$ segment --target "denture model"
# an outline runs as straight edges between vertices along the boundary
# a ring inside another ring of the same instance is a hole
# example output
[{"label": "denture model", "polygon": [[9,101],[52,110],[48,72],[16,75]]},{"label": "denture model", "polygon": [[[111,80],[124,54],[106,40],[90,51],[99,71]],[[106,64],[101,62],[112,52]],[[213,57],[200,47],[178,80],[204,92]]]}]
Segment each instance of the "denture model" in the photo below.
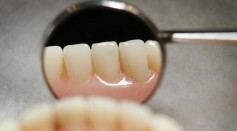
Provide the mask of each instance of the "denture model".
[{"label": "denture model", "polygon": [[144,101],[156,87],[162,64],[162,58],[160,46],[158,42],[150,40],[144,43],[142,40],[131,40],[124,42],[120,42],[118,47],[117,42],[102,42],[93,44],[90,49],[89,45],[83,44],[68,45],[63,48],[63,50],[58,46],[45,47],[44,54],[44,70],[49,84],[52,90],[57,97],[82,96],[100,95],[120,99],[127,99],[139,101]]},{"label": "denture model", "polygon": [[[11,121],[3,123],[0,127],[0,131],[182,131],[182,129],[176,121],[163,114],[155,114],[147,107],[138,103],[146,98],[153,90],[156,86],[160,73],[162,62],[161,50],[157,41],[148,41],[145,43],[140,40],[132,40],[125,42],[121,42],[118,47],[116,42],[104,42],[92,44],[91,48],[86,44],[67,45],[63,50],[58,46],[46,47],[44,53],[44,70],[49,84],[56,95],[62,99],[54,104],[42,104],[32,109],[25,112],[19,121]],[[130,101],[126,100],[118,100],[105,97],[98,97],[97,94],[119,99],[130,99]],[[88,98],[82,96],[90,96]],[[71,97],[74,95],[78,97]]]},{"label": "denture model", "polygon": [[50,104],[43,104],[36,107],[28,111],[21,117],[20,121],[11,121],[5,122],[0,125],[0,131],[182,131],[182,128],[172,119],[164,115],[160,114],[155,114],[145,106],[134,102],[128,101],[118,101],[102,97],[91,97],[88,99],[80,97],[76,97],[72,98],[69,98],[59,101],[54,105]]}]

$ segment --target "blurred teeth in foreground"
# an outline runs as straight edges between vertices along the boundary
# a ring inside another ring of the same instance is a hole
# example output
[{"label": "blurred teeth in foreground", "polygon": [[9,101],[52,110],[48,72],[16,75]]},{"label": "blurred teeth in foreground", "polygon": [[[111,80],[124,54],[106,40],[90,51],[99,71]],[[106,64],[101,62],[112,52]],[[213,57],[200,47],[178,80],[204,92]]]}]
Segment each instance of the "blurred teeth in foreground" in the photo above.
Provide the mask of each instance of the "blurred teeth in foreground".
[{"label": "blurred teeth in foreground", "polygon": [[128,101],[118,101],[102,97],[92,97],[87,99],[80,97],[72,97],[74,98],[69,98],[59,101],[54,105],[50,106],[45,104],[38,106],[30,110],[23,115],[21,121],[17,122],[6,122],[2,123],[0,127],[0,131],[78,131],[80,130],[85,131],[89,131],[93,130],[98,131],[183,131],[182,129],[176,121],[164,115],[160,114],[157,115],[153,113],[145,106],[134,102]]}]

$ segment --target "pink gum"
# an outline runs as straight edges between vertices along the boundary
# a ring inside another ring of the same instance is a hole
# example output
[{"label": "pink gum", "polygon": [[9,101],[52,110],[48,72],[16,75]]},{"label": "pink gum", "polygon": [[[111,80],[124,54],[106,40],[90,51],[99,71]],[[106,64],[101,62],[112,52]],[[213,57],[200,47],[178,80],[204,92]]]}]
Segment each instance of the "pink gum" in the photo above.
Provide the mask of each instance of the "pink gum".
[{"label": "pink gum", "polygon": [[85,96],[83,97],[92,96],[105,96],[113,98],[120,100],[123,99],[127,99],[139,102],[143,102],[144,101],[149,97],[156,87],[157,86],[158,76],[157,74],[151,71],[151,76],[149,80],[147,81],[142,83],[138,83],[130,80],[127,76],[123,75],[122,76],[120,81],[114,84],[105,82],[97,77],[98,76],[94,75],[86,82],[81,84],[75,84],[69,81],[67,76],[66,75],[61,79],[59,83],[52,87],[52,91],[54,92],[57,97],[61,98],[75,96]]}]

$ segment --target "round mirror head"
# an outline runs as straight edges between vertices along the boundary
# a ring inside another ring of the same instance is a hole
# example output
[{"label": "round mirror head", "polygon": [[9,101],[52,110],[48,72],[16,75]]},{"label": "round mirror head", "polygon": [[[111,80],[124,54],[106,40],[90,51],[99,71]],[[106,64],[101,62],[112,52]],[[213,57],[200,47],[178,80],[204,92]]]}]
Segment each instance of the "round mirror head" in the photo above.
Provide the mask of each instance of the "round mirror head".
[{"label": "round mirror head", "polygon": [[155,90],[160,79],[163,66],[163,51],[159,40],[157,37],[157,31],[154,25],[137,9],[128,3],[111,1],[87,1],[87,2],[76,4],[69,7],[57,17],[48,28],[45,35],[45,46],[43,52],[43,67],[45,76],[50,89],[57,98],[61,98],[75,96],[105,96],[117,99],[127,99],[140,102],[144,102]]}]

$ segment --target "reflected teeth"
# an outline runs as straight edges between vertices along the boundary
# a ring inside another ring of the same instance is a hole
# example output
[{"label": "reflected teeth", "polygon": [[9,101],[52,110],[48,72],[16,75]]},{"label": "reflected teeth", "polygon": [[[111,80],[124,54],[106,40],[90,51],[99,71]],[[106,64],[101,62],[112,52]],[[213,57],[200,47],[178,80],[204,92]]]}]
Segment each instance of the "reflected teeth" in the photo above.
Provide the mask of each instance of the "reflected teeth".
[{"label": "reflected teeth", "polygon": [[65,100],[64,100],[56,104],[56,109],[55,107],[56,113],[56,118],[59,125],[61,125],[61,127],[68,131],[77,131],[82,130],[80,129],[86,125],[86,119],[88,112],[87,104],[85,100],[81,98],[73,98]]},{"label": "reflected teeth", "polygon": [[60,79],[64,71],[64,65],[63,60],[62,51],[61,47],[57,46],[52,46],[50,47],[46,47],[44,51],[44,64],[45,74],[48,81],[51,86],[54,86]]},{"label": "reflected teeth", "polygon": [[146,42],[146,48],[148,55],[149,67],[155,71],[155,72],[159,74],[160,73],[162,58],[161,49],[158,42],[149,40],[149,41]]},{"label": "reflected teeth", "polygon": [[7,124],[3,122],[0,127],[0,131],[57,131],[61,130],[68,131],[91,130],[108,131],[114,131],[118,130],[123,131],[182,131],[181,127],[172,119],[166,116],[162,115],[153,115],[147,107],[140,105],[136,103],[125,101],[118,103],[114,100],[98,97],[94,97],[87,100],[80,97],[76,98],[69,98],[57,103],[53,108],[53,106],[45,105],[38,106],[38,108],[35,108],[23,116],[22,122],[16,123],[12,122]]},{"label": "reflected teeth", "polygon": [[155,41],[147,41],[145,45],[142,40],[132,40],[128,41],[119,43],[119,48],[115,42],[107,42],[97,43],[92,45],[92,50],[87,44],[83,44],[69,45],[62,50],[59,46],[45,47],[44,62],[46,76],[51,86],[55,84],[60,80],[63,73],[64,68],[66,67],[68,77],[71,82],[78,84],[80,84],[89,80],[93,72],[93,67],[96,74],[104,81],[113,83],[119,81],[120,77],[120,62],[123,71],[126,75],[138,82],[144,82],[148,80],[150,76],[149,68],[153,70],[159,74],[161,69],[162,61],[161,50],[159,44]]},{"label": "reflected teeth", "polygon": [[120,70],[119,56],[118,51],[118,47],[116,43],[117,42],[103,42],[101,43],[93,44],[92,47],[92,59],[94,67],[96,74],[102,78],[104,80],[108,82],[117,82],[119,78]]},{"label": "reflected teeth", "polygon": [[132,78],[134,78],[136,81],[143,82],[147,81],[149,78],[149,71],[147,53],[145,47],[144,42],[140,40],[130,40],[132,41],[122,42],[119,45],[120,56],[121,58],[122,67],[125,73]]},{"label": "reflected teeth", "polygon": [[66,46],[63,50],[63,53],[65,64],[69,79],[71,82],[80,84],[88,80],[90,77],[92,73],[92,69],[91,54],[90,47],[86,44],[78,44],[74,45],[70,45]]},{"label": "reflected teeth", "polygon": [[136,103],[128,102],[123,102],[120,108],[120,112],[121,126],[123,127],[121,127],[123,131],[147,131],[148,129],[149,124],[151,116],[150,111],[149,109],[143,106],[141,106]]},{"label": "reflected teeth", "polygon": [[94,97],[89,99],[89,120],[93,128],[105,131],[112,131],[116,129],[117,129],[118,125],[118,104],[114,100],[102,98],[101,98]]},{"label": "reflected teeth", "polygon": [[54,131],[55,127],[53,126],[55,125],[54,120],[54,111],[52,107],[48,105],[41,105],[41,106],[34,108],[34,110],[27,112],[27,114],[23,117],[22,122],[22,124],[24,131]]}]

